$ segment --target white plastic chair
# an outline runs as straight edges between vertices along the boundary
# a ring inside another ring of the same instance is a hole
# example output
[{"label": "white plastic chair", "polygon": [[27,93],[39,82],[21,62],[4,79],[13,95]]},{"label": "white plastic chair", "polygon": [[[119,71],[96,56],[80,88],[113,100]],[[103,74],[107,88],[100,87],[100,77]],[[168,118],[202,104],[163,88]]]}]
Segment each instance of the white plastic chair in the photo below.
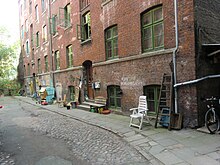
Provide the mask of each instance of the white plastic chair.
[{"label": "white plastic chair", "polygon": [[[133,112],[132,113],[130,116],[131,117],[130,121],[130,125],[128,126],[132,127],[130,126],[138,127],[141,131],[142,127],[143,120],[147,113],[148,107],[147,108],[147,103],[146,96],[140,96],[139,99],[139,104],[137,108],[132,108],[129,110]],[[138,124],[137,125],[137,120],[140,120],[138,122],[140,123]],[[136,121],[136,123],[132,123],[135,121]]]}]

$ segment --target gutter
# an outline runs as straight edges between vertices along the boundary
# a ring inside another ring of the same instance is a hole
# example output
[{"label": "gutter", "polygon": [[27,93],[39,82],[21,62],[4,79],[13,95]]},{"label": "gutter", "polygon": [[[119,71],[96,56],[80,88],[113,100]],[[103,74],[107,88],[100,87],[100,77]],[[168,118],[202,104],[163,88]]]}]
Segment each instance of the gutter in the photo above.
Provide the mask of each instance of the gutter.
[{"label": "gutter", "polygon": [[178,50],[179,44],[178,39],[179,41],[178,30],[178,13],[177,8],[178,10],[177,2],[178,4],[177,0],[174,0],[174,6],[175,22],[175,40],[176,46],[173,52],[173,59],[172,57],[173,65],[173,72],[174,88],[174,109],[175,113],[178,113],[178,101],[177,99],[178,95],[176,85],[177,80],[176,65],[176,55]]},{"label": "gutter", "polygon": [[50,68],[50,77],[52,80],[52,84],[50,79],[50,86],[54,87],[55,88],[54,72],[54,64],[53,59],[54,61],[53,57],[53,53],[52,46],[53,48],[52,43],[53,45],[52,40],[51,25],[51,15],[52,17],[51,10],[51,0],[48,0],[48,10],[49,20],[48,18],[49,26],[49,40],[50,40],[49,44],[50,42],[49,46],[50,58],[51,61],[50,65],[51,63]]},{"label": "gutter", "polygon": [[175,84],[174,87],[175,88],[181,86],[188,85],[200,82],[201,81],[208,79],[216,78],[220,78],[220,74],[216,75],[210,75],[197,79],[184,82]]}]

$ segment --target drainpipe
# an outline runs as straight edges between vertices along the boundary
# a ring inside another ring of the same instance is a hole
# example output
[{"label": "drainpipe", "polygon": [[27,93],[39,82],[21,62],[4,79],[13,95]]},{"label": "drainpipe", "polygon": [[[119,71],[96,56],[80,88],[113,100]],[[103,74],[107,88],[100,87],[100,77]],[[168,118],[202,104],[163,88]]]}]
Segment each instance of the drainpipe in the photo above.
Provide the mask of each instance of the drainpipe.
[{"label": "drainpipe", "polygon": [[177,87],[175,86],[177,82],[176,64],[176,55],[178,50],[179,44],[178,39],[179,41],[178,30],[178,7],[177,2],[178,4],[177,0],[174,0],[174,6],[175,22],[175,40],[176,46],[173,52],[173,58],[172,56],[173,64],[173,73],[174,89],[174,110],[176,114],[178,111],[178,106],[177,93],[178,95],[177,91]]},{"label": "drainpipe", "polygon": [[53,71],[54,67],[53,58],[52,43],[52,39],[51,26],[51,15],[52,17],[51,12],[51,0],[48,0],[48,10],[49,20],[48,18],[49,26],[49,48],[51,63],[50,72],[50,76],[52,80],[52,85],[50,81],[50,84],[53,88],[54,86],[55,88],[54,75],[54,69]]}]

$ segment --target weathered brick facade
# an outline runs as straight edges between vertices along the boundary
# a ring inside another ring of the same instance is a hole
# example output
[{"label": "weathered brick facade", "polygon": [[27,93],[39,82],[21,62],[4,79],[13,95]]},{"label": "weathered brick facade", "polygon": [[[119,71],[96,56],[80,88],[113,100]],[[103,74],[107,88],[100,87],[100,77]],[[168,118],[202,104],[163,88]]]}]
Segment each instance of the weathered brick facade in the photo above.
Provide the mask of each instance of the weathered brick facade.
[{"label": "weathered brick facade", "polygon": [[[81,10],[79,0],[55,0],[49,4],[46,1],[46,10],[42,14],[41,7],[41,0],[32,1],[32,13],[29,12],[29,5],[27,1],[25,10],[23,0],[19,0],[20,15],[20,27],[25,26],[25,20],[28,20],[28,27],[33,24],[33,34],[40,31],[40,44],[38,48],[34,42],[32,48],[30,29],[28,35],[21,36],[21,41],[22,53],[24,58],[26,87],[28,88],[33,80],[33,73],[36,74],[37,85],[48,86],[52,85],[55,86],[57,82],[61,83],[63,88],[63,94],[68,94],[68,86],[79,86],[81,80],[83,82],[80,97],[80,101],[84,100],[86,84],[84,82],[85,71],[84,69],[88,63],[92,63],[91,72],[92,82],[100,82],[101,86],[100,89],[93,90],[90,97],[103,96],[109,99],[107,90],[109,86],[114,85],[119,86],[122,92],[121,99],[121,108],[117,110],[125,114],[129,113],[128,109],[137,105],[138,97],[143,94],[143,87],[153,85],[160,85],[163,73],[171,73],[170,65],[172,61],[173,54],[175,46],[174,1],[166,0],[144,0],[136,1],[132,0],[128,1],[110,0],[91,0],[89,5]],[[201,1],[197,0],[182,0],[178,2],[178,23],[179,45],[176,58],[177,83],[192,80],[204,76],[203,69],[198,69],[199,49],[197,29],[196,25],[199,20],[204,21],[198,18],[206,19],[204,15],[199,17],[200,12]],[[162,5],[163,19],[164,44],[162,49],[155,50],[147,52],[142,52],[142,40],[141,19],[142,13],[153,9]],[[195,127],[203,123],[202,118],[203,113],[200,113],[198,108],[199,102],[198,90],[202,89],[197,85],[191,85],[187,86],[178,86],[177,91],[178,111],[184,114],[184,126]],[[71,7],[71,26],[67,28],[57,28],[56,36],[49,33],[50,29],[49,20],[54,15],[59,15],[60,8],[64,8],[69,3]],[[105,30],[117,24],[118,40],[118,57],[111,60],[106,59],[105,34]],[[85,42],[78,40],[77,32],[78,33],[77,27],[80,23],[82,15],[90,10],[91,18],[91,38]],[[66,47],[72,44],[73,60],[73,67],[67,68]],[[55,70],[54,54],[58,49],[60,53],[60,70]],[[47,25],[47,41],[42,43],[42,26]],[[25,53],[25,43],[29,38],[30,44],[30,54]],[[35,21],[35,13],[34,9],[38,4],[39,14],[39,21]],[[47,54],[48,60],[49,70],[45,72],[44,58]],[[38,73],[37,60],[41,60],[42,73]],[[220,6],[217,1],[209,1],[206,7],[213,3]],[[32,66],[28,75],[27,68],[28,64]],[[212,11],[211,7],[206,10]],[[210,23],[214,24],[213,19]],[[214,29],[213,33],[217,33]]]}]

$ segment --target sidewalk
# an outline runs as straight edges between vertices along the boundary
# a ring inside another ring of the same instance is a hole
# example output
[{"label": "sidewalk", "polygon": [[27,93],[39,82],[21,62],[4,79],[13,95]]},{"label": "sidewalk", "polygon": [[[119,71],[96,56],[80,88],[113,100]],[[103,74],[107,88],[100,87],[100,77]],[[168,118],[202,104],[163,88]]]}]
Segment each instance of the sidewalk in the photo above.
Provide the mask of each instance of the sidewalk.
[{"label": "sidewalk", "polygon": [[57,104],[44,106],[35,103],[31,98],[25,97],[15,97],[15,98],[28,103],[38,106],[42,107],[50,111],[78,120],[82,121],[91,125],[97,126],[112,132],[116,134],[122,138],[135,148],[145,157],[150,161],[152,165],[158,165],[162,164],[169,165],[220,165],[220,134],[213,135],[196,131],[192,129],[183,129],[179,131],[174,130],[170,131],[164,128],[155,128],[149,125],[144,125],[142,130],[138,130],[137,128],[130,128],[129,126],[130,118],[127,116],[118,115],[114,114],[104,115],[90,112],[78,109],[74,109],[68,110],[65,108],[59,108]]}]

